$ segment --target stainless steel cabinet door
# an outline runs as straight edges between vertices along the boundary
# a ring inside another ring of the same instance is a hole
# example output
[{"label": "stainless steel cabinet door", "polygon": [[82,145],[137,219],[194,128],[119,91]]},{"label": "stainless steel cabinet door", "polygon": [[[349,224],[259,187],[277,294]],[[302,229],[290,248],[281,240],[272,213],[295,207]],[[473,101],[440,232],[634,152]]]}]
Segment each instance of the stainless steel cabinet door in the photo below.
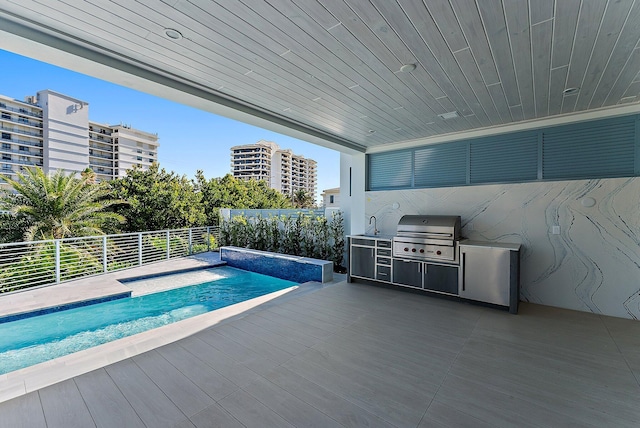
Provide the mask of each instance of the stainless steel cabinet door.
[{"label": "stainless steel cabinet door", "polygon": [[461,263],[459,287],[459,296],[463,298],[505,306],[509,306],[510,276],[510,251],[502,249],[460,245],[460,255]]},{"label": "stainless steel cabinet door", "polygon": [[393,259],[393,268],[392,273],[393,277],[392,282],[398,284],[419,288],[423,288],[423,264],[422,262]]},{"label": "stainless steel cabinet door", "polygon": [[375,248],[371,247],[367,247],[351,246],[350,263],[350,275],[352,276],[375,279]]}]

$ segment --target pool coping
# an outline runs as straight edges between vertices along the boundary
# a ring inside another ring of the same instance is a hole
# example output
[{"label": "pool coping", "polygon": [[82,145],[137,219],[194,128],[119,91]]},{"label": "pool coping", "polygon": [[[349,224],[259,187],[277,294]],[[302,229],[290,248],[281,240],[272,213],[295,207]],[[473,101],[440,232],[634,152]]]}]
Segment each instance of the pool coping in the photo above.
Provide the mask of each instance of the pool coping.
[{"label": "pool coping", "polygon": [[288,299],[332,285],[310,282],[290,287],[193,317],[134,335],[11,372],[0,375],[0,403],[109,365],[185,338],[206,329],[264,308]]},{"label": "pool coping", "polygon": [[[0,316],[0,324],[52,313],[63,311],[85,306],[107,302],[124,298],[132,297],[132,289],[127,292],[118,293],[84,300],[79,300],[54,306],[49,306],[29,311]],[[227,265],[226,262],[221,261],[210,265],[187,268],[180,269],[173,271],[169,271],[143,275],[118,279],[116,281],[125,284],[136,281],[148,279],[156,278],[195,271],[206,270]]]},{"label": "pool coping", "polygon": [[131,282],[156,278],[167,276],[195,271],[204,270],[210,269],[215,267],[226,266],[228,262],[222,261],[207,265],[201,266],[179,269],[175,270],[148,274],[118,279],[119,282],[125,284]]},{"label": "pool coping", "polygon": [[99,303],[95,300],[112,298],[114,296],[129,297],[124,294],[131,295],[132,290],[122,280],[166,275],[190,269],[207,269],[220,265],[219,252],[210,252],[190,256],[164,260],[131,268],[86,277],[47,286],[20,290],[0,294],[0,319],[16,316],[14,320],[29,317],[22,315],[38,311],[45,311],[55,312],[57,307],[63,309],[68,305],[79,304],[83,302]]},{"label": "pool coping", "polygon": [[46,307],[40,309],[3,316],[0,316],[0,324],[29,318],[72,309],[85,306],[107,302],[124,298],[131,297],[131,291],[107,296],[72,302],[66,304],[54,306]]}]

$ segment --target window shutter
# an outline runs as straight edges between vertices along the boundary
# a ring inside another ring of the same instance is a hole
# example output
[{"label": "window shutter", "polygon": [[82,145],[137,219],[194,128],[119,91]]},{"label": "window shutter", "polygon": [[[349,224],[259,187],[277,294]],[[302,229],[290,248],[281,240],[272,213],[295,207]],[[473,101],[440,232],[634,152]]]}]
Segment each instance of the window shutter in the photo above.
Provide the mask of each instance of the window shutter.
[{"label": "window shutter", "polygon": [[517,182],[537,180],[538,160],[538,131],[483,138],[470,141],[470,184]]},{"label": "window shutter", "polygon": [[467,149],[467,143],[448,143],[444,144],[435,145],[415,150],[415,172],[414,179],[416,187],[435,187],[461,185],[466,185]]},{"label": "window shutter", "polygon": [[583,179],[630,176],[634,176],[635,116],[596,121],[591,123],[570,125],[543,131],[543,179]]},{"label": "window shutter", "polygon": [[408,188],[412,187],[411,179],[412,169],[412,151],[399,151],[397,152],[388,152],[368,155],[368,190],[378,190],[400,188]]}]

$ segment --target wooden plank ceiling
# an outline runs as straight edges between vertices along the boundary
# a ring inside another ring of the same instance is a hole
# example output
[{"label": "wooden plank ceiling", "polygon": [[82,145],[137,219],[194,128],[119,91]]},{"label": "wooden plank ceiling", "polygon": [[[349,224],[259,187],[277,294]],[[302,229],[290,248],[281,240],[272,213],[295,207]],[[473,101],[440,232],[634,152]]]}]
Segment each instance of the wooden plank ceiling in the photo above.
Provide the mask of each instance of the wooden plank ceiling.
[{"label": "wooden plank ceiling", "polygon": [[[353,143],[363,149],[393,143],[640,101],[640,1],[570,0],[381,0],[109,0],[5,0],[0,3],[0,23],[11,21],[38,28],[77,44],[152,69],[280,117]],[[166,29],[176,29],[183,37],[175,41],[167,36]],[[437,115],[456,111],[459,116],[445,121]],[[413,65],[415,69],[403,72],[403,65]]]}]

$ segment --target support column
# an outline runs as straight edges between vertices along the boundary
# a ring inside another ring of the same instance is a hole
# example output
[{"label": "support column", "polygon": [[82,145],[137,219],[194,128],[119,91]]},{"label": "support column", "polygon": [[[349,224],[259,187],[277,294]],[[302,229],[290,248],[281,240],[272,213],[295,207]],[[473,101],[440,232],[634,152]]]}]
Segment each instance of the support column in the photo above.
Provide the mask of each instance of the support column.
[{"label": "support column", "polygon": [[344,214],[345,226],[345,233],[349,235],[365,233],[365,154],[361,153],[355,154],[350,154],[340,153],[340,207]]}]

